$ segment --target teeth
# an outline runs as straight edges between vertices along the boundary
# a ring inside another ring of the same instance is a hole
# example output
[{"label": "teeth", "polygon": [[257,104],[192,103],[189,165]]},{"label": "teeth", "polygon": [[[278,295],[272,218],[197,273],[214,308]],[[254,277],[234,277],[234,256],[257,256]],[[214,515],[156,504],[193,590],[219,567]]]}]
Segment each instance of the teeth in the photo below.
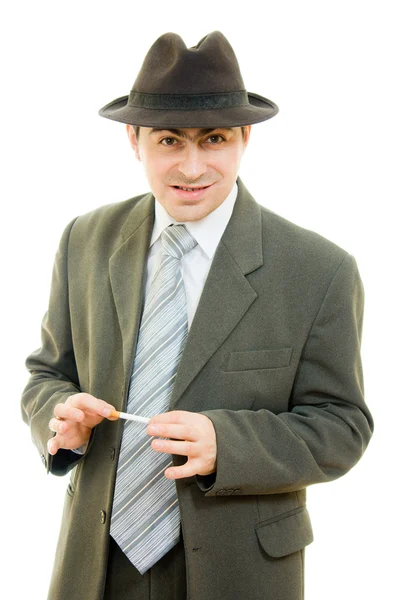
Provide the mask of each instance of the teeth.
[{"label": "teeth", "polygon": [[179,188],[185,191],[196,191],[201,189],[205,189],[201,187],[199,188],[189,188],[181,187]]}]

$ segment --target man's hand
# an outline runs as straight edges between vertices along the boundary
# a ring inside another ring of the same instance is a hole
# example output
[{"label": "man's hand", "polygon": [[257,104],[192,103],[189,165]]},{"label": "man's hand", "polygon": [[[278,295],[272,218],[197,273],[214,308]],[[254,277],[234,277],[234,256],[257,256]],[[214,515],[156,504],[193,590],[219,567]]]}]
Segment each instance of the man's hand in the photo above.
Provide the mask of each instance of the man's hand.
[{"label": "man's hand", "polygon": [[147,428],[147,433],[153,436],[171,438],[166,440],[156,439],[152,440],[152,448],[157,451],[172,454],[187,456],[188,460],[183,466],[166,468],[165,476],[170,479],[178,479],[195,475],[208,475],[216,471],[217,447],[215,430],[211,420],[202,414],[185,411],[171,411],[152,417]]},{"label": "man's hand", "polygon": [[102,400],[98,399],[91,395],[86,393],[79,393],[71,396],[65,402],[56,405],[54,411],[55,417],[50,420],[49,425],[50,430],[56,433],[54,437],[48,441],[47,447],[50,454],[55,455],[60,448],[75,450],[88,442],[90,437],[92,428],[98,424],[105,418],[109,416],[114,407]]}]

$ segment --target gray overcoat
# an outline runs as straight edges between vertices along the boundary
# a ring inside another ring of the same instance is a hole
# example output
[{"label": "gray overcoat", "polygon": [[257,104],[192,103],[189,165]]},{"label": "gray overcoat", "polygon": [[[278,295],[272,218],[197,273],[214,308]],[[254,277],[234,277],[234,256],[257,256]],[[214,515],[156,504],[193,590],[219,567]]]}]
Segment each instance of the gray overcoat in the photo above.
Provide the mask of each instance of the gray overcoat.
[{"label": "gray overcoat", "polygon": [[[359,460],[372,434],[372,419],[364,402],[360,353],[363,290],[354,258],[319,235],[294,225],[257,204],[238,179],[239,191],[234,211],[218,247],[189,335],[180,365],[170,408],[206,413],[215,426],[218,448],[216,477],[192,478],[177,481],[187,567],[188,599],[193,600],[302,600],[304,549],[313,539],[306,503],[306,486],[341,477]],[[144,270],[154,218],[154,197],[150,194],[100,208],[73,221],[64,232],[55,261],[49,308],[43,321],[42,347],[26,360],[32,375],[22,397],[23,414],[47,470],[59,476],[71,471],[49,596],[50,600],[102,600],[105,579],[115,474],[123,424],[104,420],[94,431],[85,457],[63,449],[51,458],[45,444],[52,434],[47,427],[55,405],[74,393],[85,391],[124,410],[142,307]],[[178,465],[183,457],[174,457]]]}]

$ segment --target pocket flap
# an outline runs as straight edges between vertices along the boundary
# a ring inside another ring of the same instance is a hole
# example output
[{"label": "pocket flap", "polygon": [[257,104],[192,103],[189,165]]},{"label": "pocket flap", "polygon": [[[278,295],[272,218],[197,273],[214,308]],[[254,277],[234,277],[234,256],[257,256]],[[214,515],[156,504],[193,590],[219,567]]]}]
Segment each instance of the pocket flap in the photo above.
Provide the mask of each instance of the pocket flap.
[{"label": "pocket flap", "polygon": [[259,369],[271,369],[289,366],[292,352],[291,346],[286,348],[270,349],[239,352],[234,352],[230,353],[226,371],[256,370]]},{"label": "pocket flap", "polygon": [[277,517],[273,520],[265,521],[256,526],[256,532],[260,543],[265,552],[272,557],[282,557],[302,549],[313,541],[313,535],[311,523],[308,511],[305,506]]}]

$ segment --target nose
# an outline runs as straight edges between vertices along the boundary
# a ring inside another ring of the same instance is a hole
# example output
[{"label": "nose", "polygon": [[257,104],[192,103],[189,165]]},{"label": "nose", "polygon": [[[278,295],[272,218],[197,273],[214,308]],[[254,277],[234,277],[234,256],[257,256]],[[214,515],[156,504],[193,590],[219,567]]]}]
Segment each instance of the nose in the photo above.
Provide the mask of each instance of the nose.
[{"label": "nose", "polygon": [[207,167],[204,154],[201,148],[194,143],[188,143],[182,152],[179,165],[179,170],[188,181],[194,181],[201,177],[207,171]]}]

